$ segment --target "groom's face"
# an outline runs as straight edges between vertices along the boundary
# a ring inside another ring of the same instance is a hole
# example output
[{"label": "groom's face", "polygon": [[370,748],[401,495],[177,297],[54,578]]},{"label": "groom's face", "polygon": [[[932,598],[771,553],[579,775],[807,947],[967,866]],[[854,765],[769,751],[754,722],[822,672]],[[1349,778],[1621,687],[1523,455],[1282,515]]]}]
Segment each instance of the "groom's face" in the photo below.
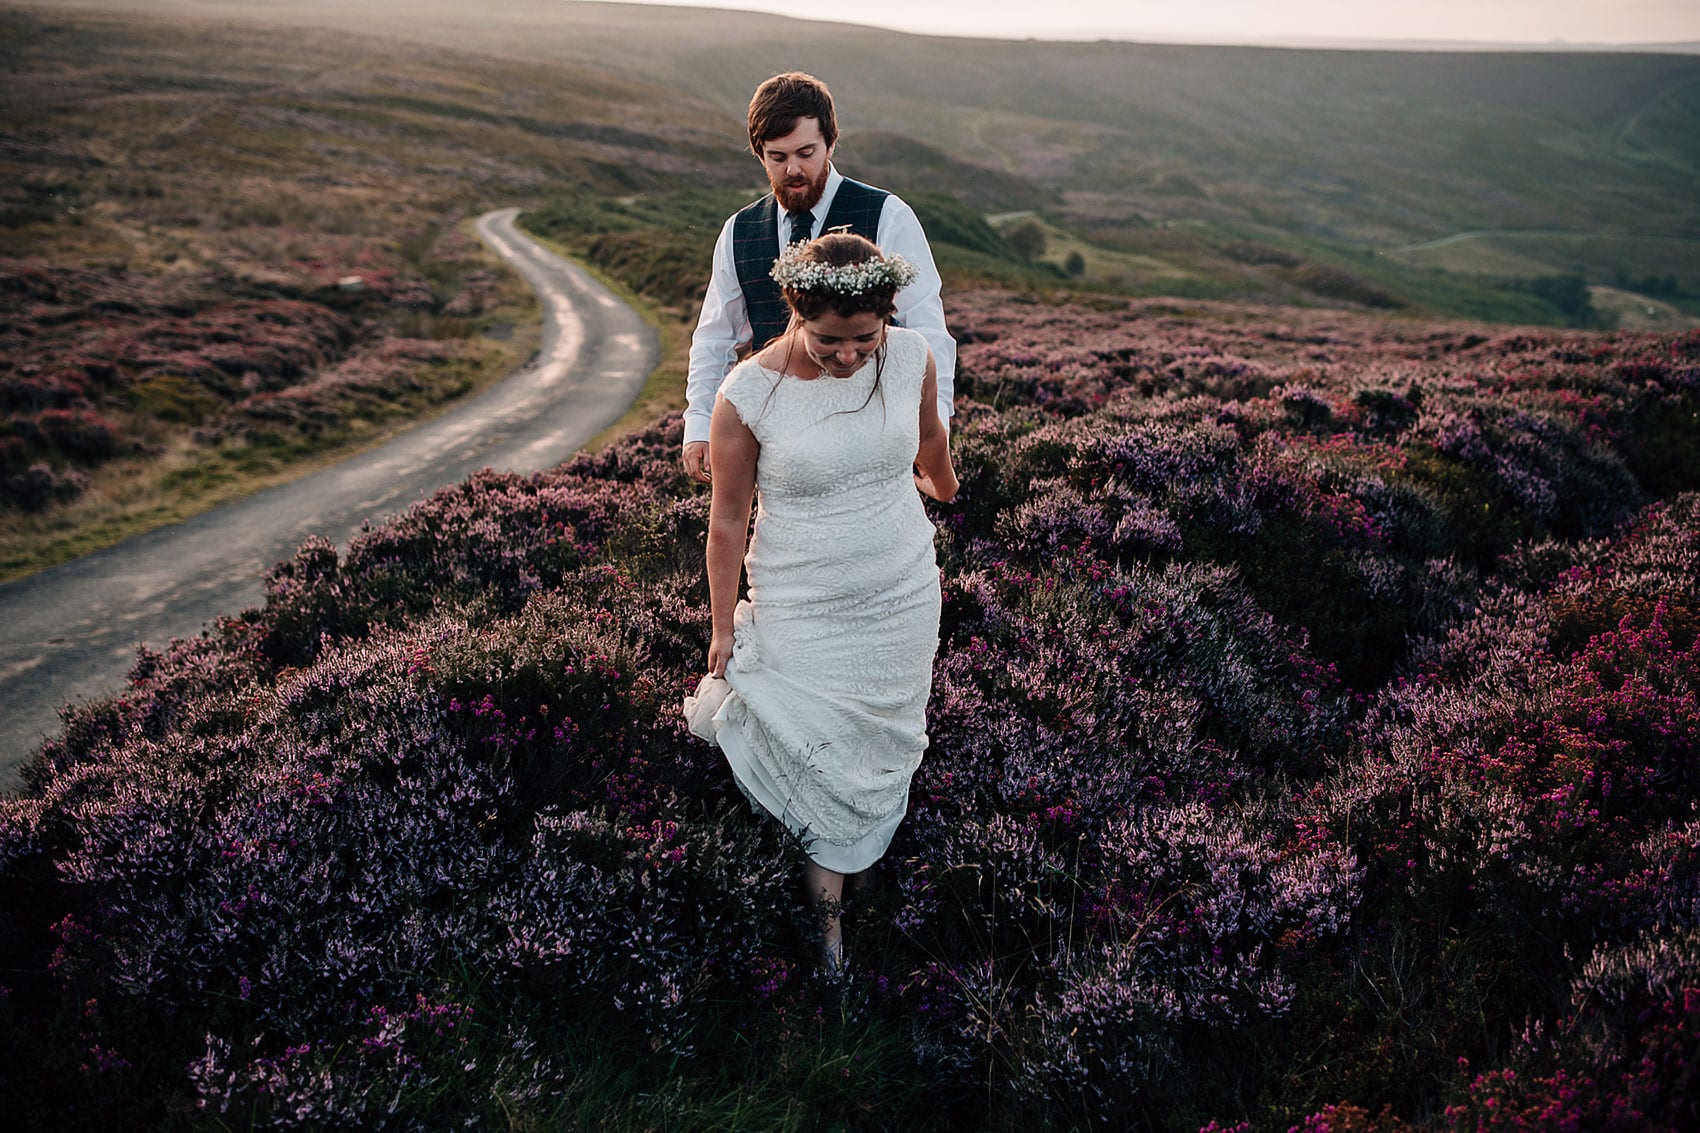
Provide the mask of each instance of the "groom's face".
[{"label": "groom's face", "polygon": [[816,117],[799,118],[789,134],[762,143],[760,157],[773,191],[780,205],[788,211],[811,209],[819,202],[826,184],[832,148],[826,144]]}]

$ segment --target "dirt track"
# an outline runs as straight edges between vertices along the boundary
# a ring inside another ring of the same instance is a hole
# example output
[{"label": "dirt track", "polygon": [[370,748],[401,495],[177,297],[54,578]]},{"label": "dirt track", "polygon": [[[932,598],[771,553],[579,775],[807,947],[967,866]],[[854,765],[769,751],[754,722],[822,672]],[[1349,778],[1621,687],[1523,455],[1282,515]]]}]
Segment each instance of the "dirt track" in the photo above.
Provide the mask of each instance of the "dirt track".
[{"label": "dirt track", "polygon": [[175,525],[133,537],[113,547],[0,587],[0,789],[17,789],[19,769],[57,726],[57,707],[70,700],[100,696],[120,687],[141,641],[158,648],[174,637],[192,636],[215,616],[259,603],[261,572],[316,532],[344,547],[366,518],[377,522],[440,487],[458,482],[481,467],[529,472],[559,463],[617,418],[632,401],[660,356],[655,331],[583,270],[540,247],[514,227],[515,208],[480,217],[479,235],[521,272],[540,297],[545,319],[542,348],[533,363],[455,409],[366,453]]}]

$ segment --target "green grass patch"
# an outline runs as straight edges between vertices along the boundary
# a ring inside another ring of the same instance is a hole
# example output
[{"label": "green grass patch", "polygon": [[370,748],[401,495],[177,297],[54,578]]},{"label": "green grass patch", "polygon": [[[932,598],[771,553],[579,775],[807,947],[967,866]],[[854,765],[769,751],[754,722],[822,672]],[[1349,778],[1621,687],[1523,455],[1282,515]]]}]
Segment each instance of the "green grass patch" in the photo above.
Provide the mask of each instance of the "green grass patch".
[{"label": "green grass patch", "polygon": [[222,401],[201,384],[183,376],[171,374],[156,374],[145,378],[129,387],[124,394],[125,408],[135,414],[178,425],[199,425],[222,406]]}]

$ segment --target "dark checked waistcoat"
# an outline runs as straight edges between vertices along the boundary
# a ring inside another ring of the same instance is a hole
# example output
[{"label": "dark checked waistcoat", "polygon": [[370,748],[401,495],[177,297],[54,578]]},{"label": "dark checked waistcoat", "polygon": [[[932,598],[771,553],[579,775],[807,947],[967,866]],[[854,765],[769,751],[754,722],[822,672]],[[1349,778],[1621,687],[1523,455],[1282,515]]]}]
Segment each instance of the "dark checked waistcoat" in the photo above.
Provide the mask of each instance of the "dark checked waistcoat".
[{"label": "dark checked waistcoat", "polygon": [[[777,233],[778,203],[771,192],[736,214],[733,230],[733,251],[736,270],[752,329],[751,350],[759,349],[784,332],[789,320],[789,311],[778,286],[768,275],[780,251]],[[876,242],[879,220],[888,192],[846,178],[839,186],[825,221],[816,223],[815,236],[846,224],[854,233]]]}]

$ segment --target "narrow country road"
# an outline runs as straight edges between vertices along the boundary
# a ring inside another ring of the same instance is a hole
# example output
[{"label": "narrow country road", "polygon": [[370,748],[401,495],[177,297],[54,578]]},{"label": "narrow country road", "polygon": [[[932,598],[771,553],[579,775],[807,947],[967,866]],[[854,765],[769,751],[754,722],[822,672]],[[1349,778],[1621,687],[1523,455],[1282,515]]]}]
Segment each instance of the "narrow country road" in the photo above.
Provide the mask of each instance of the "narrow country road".
[{"label": "narrow country road", "polygon": [[366,518],[378,522],[438,488],[458,482],[483,467],[530,472],[563,461],[625,411],[660,358],[657,335],[639,316],[578,267],[542,248],[514,227],[515,208],[481,216],[476,230],[494,250],[514,265],[541,298],[545,321],[542,348],[533,363],[443,415],[367,452],[294,481],[0,587],[0,789],[17,790],[20,769],[58,725],[56,710],[66,701],[100,696],[120,688],[140,642],[156,647],[197,633],[211,619],[261,602],[260,574],[315,532],[344,547]]}]

